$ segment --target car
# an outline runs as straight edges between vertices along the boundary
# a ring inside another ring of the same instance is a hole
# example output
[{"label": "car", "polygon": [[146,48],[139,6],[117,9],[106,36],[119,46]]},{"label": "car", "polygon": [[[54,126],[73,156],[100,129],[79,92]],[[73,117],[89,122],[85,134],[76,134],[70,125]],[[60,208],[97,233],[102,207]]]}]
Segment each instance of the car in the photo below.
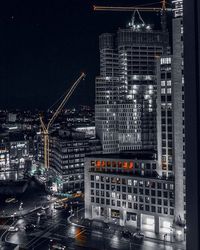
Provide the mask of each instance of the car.
[{"label": "car", "polygon": [[132,235],[130,231],[126,230],[123,230],[121,233],[122,237],[127,239],[131,238]]},{"label": "car", "polygon": [[36,227],[36,225],[32,224],[27,224],[24,228],[25,231],[27,232],[34,231]]},{"label": "car", "polygon": [[144,234],[140,232],[137,232],[133,234],[133,239],[141,241],[144,239]]},{"label": "car", "polygon": [[37,212],[37,216],[42,216],[46,215],[45,211],[44,210],[40,210],[42,211]]},{"label": "car", "polygon": [[46,205],[42,206],[42,209],[45,210],[49,208],[51,206],[48,205],[44,206]]},{"label": "car", "polygon": [[54,203],[54,209],[62,209],[64,206],[62,203]]},{"label": "car", "polygon": [[56,240],[50,240],[49,249],[52,250],[54,249],[63,250],[67,249],[65,245],[64,247],[64,245],[60,243],[55,241]]},{"label": "car", "polygon": [[12,197],[11,198],[7,198],[5,201],[5,203],[11,203],[16,201],[16,199]]},{"label": "car", "polygon": [[16,232],[20,229],[17,227],[11,226],[10,228],[9,226],[8,232]]}]

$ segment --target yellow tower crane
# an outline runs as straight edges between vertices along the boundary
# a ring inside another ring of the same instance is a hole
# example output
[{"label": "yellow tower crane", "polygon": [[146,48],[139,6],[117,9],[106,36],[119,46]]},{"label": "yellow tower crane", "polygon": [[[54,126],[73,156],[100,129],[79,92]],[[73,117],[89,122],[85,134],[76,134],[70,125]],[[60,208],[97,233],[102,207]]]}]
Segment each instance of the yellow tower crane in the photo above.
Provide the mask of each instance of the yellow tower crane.
[{"label": "yellow tower crane", "polygon": [[167,11],[171,11],[173,9],[166,7],[166,0],[163,0],[163,1],[150,4],[147,5],[150,5],[155,4],[162,3],[162,7],[146,7],[139,5],[141,6],[129,6],[125,7],[107,6],[99,6],[93,5],[94,12],[95,11],[119,11],[132,12],[136,10],[143,12],[159,12],[163,10]]},{"label": "yellow tower crane", "polygon": [[62,101],[56,110],[53,114],[51,118],[45,126],[45,124],[41,115],[39,117],[42,129],[42,133],[44,142],[44,165],[47,170],[48,170],[49,166],[49,131],[52,125],[59,114],[63,108],[66,103],[69,99],[75,90],[81,80],[85,77],[85,73],[82,73],[79,77],[73,84],[67,93],[64,97]]},{"label": "yellow tower crane", "polygon": [[[166,12],[168,11],[172,11],[172,9],[166,7],[167,3],[166,0],[162,0],[162,1],[154,3],[150,3],[142,6],[143,5],[137,6],[129,6],[125,7],[113,6],[99,6],[93,5],[94,12],[95,11],[101,11],[124,12],[133,12],[132,24],[134,27],[135,15],[137,12],[138,14],[140,19],[144,24],[144,22],[141,17],[139,12],[160,12],[161,14],[161,19],[162,29],[165,30],[166,28]],[[159,3],[163,6],[159,7],[146,7],[144,6],[158,4]]]}]

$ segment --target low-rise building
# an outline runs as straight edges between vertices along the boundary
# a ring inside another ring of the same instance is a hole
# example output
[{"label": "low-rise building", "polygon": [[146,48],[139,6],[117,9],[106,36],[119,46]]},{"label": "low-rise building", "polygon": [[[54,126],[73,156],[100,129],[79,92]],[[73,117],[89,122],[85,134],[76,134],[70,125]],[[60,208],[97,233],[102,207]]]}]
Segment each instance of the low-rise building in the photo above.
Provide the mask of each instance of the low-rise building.
[{"label": "low-rise building", "polygon": [[[50,152],[49,150],[50,162],[50,170],[52,170],[56,173],[56,177],[60,179],[60,185],[59,189],[64,192],[73,190],[83,190],[84,186],[84,166],[85,156],[94,153],[101,153],[101,145],[99,140],[95,138],[89,138],[83,133],[75,131],[64,130],[60,130],[59,132],[51,133],[49,143]],[[40,161],[43,162],[43,142],[40,146]]]}]

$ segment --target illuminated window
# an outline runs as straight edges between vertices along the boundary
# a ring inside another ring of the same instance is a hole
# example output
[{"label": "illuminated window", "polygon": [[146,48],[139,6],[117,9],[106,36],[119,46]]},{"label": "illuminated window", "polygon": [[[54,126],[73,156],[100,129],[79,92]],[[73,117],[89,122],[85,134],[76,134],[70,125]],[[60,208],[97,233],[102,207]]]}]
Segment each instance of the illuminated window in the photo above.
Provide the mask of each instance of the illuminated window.
[{"label": "illuminated window", "polygon": [[132,180],[128,179],[128,185],[131,186],[132,184]]},{"label": "illuminated window", "polygon": [[96,161],[96,167],[101,167],[101,161]]},{"label": "illuminated window", "polygon": [[123,162],[123,168],[127,169],[128,167],[128,162]]},{"label": "illuminated window", "polygon": [[134,163],[132,162],[129,163],[129,168],[132,169],[133,169],[134,165]]},{"label": "illuminated window", "polygon": [[110,167],[111,166],[111,162],[109,161],[107,161],[107,167]]},{"label": "illuminated window", "polygon": [[101,164],[102,167],[105,167],[106,163],[105,165],[105,161],[102,161]]}]

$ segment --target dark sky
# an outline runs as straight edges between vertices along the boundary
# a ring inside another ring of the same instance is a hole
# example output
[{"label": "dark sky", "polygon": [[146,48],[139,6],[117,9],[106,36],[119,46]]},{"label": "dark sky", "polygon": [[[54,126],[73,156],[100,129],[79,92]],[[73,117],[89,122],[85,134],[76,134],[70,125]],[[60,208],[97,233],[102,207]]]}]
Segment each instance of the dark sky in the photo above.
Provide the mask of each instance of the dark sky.
[{"label": "dark sky", "polygon": [[[125,27],[131,17],[131,13],[115,13],[93,12],[92,7],[93,4],[102,5],[128,6],[133,4],[153,2],[149,0],[140,1],[126,0],[40,0],[5,0],[0,2],[0,99],[0,108],[40,108],[45,109],[48,107],[65,92],[67,88],[79,75],[81,71],[87,72],[87,77],[85,81],[81,82],[76,92],[71,99],[68,105],[94,104],[94,78],[99,72],[98,36],[104,32],[114,32],[120,27]],[[150,19],[146,15],[145,20]]]}]

